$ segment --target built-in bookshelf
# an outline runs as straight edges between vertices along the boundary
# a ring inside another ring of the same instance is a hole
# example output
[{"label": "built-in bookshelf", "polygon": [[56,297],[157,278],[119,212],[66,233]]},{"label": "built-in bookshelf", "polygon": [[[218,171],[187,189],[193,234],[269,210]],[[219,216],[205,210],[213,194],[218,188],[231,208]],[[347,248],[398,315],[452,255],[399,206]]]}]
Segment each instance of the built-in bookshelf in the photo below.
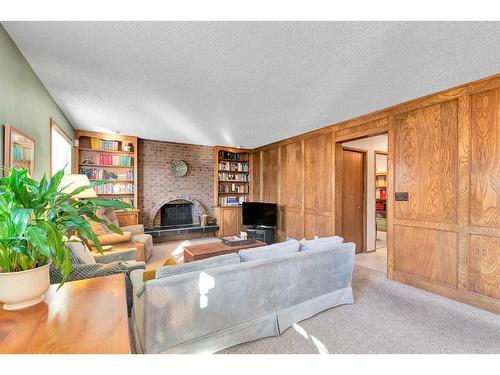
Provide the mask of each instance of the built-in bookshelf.
[{"label": "built-in bookshelf", "polygon": [[137,205],[137,137],[108,134],[95,132],[77,130],[75,135],[76,139],[75,146],[75,153],[73,169],[74,173],[84,174],[88,177],[90,181],[101,181],[106,182],[102,185],[95,187],[96,192],[98,196],[104,199],[111,199],[120,200],[132,204],[136,209]]},{"label": "built-in bookshelf", "polygon": [[245,150],[234,148],[214,147],[214,204],[221,207],[232,206],[238,206],[247,201],[249,197],[250,155],[249,150]]},{"label": "built-in bookshelf", "polygon": [[375,198],[376,226],[376,231],[387,231],[387,173],[384,171],[377,171],[375,175]]}]

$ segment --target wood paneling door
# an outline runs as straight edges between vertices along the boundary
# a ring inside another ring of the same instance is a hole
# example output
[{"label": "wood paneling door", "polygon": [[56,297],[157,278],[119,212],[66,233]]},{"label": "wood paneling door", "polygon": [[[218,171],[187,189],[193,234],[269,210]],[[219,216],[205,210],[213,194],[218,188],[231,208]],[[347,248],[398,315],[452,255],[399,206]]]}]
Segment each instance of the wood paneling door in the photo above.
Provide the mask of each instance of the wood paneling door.
[{"label": "wood paneling door", "polygon": [[365,248],[364,241],[365,235],[364,224],[366,173],[366,152],[343,148],[342,151],[342,234],[345,242],[354,242],[356,245],[356,253],[364,252]]}]

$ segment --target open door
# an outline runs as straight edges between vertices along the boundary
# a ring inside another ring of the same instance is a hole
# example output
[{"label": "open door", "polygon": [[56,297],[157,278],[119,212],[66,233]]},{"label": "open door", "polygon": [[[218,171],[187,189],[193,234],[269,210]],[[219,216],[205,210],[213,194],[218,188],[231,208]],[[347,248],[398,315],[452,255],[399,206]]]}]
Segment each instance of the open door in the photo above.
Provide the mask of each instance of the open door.
[{"label": "open door", "polygon": [[366,151],[358,150],[352,148],[342,147],[341,153],[342,167],[342,234],[345,242],[354,242],[356,245],[356,253],[360,253],[364,251],[366,246],[365,225],[366,185]]}]

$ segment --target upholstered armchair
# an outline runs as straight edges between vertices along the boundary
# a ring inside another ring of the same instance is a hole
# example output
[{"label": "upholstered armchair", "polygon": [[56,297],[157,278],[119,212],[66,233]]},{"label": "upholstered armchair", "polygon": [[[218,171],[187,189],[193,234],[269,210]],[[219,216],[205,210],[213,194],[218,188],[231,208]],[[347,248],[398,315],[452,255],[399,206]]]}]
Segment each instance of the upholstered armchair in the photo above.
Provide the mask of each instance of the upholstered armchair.
[{"label": "upholstered armchair", "polygon": [[[120,246],[124,244],[133,242],[137,244],[136,248],[139,255],[138,259],[142,259],[146,262],[151,258],[153,250],[153,243],[152,236],[144,233],[144,226],[141,224],[120,227],[115,211],[111,208],[101,208],[96,211],[96,216],[109,222],[120,228],[123,232],[123,234],[118,234],[111,231],[107,226],[91,221],[89,221],[93,231],[96,235],[103,246],[110,245],[114,248],[120,249],[120,251],[126,250],[126,246]],[[110,254],[114,252],[113,250]]]}]

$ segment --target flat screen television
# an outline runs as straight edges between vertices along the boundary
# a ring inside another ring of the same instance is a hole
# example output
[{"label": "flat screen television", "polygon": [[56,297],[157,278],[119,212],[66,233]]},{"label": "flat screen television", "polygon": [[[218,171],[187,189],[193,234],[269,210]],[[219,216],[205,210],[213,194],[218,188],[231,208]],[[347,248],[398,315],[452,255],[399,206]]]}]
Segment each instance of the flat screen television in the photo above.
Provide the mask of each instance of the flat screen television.
[{"label": "flat screen television", "polygon": [[273,203],[247,202],[243,202],[242,209],[243,225],[254,226],[267,226],[272,227],[276,226],[277,218],[277,204]]}]

